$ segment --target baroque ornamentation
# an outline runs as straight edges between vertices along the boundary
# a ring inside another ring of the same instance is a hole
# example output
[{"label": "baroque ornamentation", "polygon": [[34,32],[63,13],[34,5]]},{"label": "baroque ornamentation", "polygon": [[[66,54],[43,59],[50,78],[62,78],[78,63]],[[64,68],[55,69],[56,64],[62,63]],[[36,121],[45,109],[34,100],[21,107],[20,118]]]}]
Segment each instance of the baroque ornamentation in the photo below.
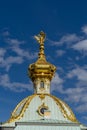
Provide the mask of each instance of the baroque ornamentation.
[{"label": "baroque ornamentation", "polygon": [[49,109],[48,106],[44,105],[46,104],[44,103],[40,106],[39,106],[37,111],[40,116],[44,116],[44,111]]}]

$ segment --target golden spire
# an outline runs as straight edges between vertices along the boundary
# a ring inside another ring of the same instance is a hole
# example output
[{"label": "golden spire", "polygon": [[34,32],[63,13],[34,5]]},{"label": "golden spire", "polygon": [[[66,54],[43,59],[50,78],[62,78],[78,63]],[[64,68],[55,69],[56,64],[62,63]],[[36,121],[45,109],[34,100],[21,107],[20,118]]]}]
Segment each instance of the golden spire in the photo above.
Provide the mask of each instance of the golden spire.
[{"label": "golden spire", "polygon": [[45,57],[44,52],[44,43],[46,36],[46,35],[42,30],[39,34],[34,36],[34,37],[40,45],[40,51],[38,55],[39,55],[39,59],[40,58],[44,57],[43,58]]},{"label": "golden spire", "polygon": [[[52,78],[54,75],[56,68],[55,66],[46,61],[45,55],[44,52],[44,43],[46,36],[46,35],[42,30],[38,35],[34,36],[34,37],[40,45],[40,50],[38,56],[39,56],[38,60],[34,63],[29,65],[28,71],[29,75],[29,76],[33,82],[34,84],[35,93],[50,93],[50,82]],[[39,86],[43,86],[42,88]]]}]

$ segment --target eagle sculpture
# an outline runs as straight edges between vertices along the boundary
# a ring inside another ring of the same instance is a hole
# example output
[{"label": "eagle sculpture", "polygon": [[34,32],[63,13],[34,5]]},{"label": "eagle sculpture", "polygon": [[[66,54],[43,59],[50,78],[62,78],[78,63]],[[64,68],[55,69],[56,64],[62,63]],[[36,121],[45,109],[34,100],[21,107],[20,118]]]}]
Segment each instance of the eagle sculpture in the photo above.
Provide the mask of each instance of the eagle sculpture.
[{"label": "eagle sculpture", "polygon": [[37,41],[38,43],[43,44],[45,40],[46,36],[46,34],[42,31],[41,30],[40,34],[36,35],[38,36],[35,35],[34,37]]}]

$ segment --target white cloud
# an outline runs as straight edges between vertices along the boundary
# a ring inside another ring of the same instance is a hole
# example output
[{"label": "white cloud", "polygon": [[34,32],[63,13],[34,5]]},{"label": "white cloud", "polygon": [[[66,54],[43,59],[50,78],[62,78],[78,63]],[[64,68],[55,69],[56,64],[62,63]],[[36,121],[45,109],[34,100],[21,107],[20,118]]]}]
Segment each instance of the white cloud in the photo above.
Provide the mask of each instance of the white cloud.
[{"label": "white cloud", "polygon": [[[87,102],[86,104],[82,104],[76,107],[76,111],[80,111],[78,112],[81,113],[87,112]],[[85,119],[87,119],[86,117]],[[86,96],[86,98],[87,98],[87,97]]]},{"label": "white cloud", "polygon": [[0,48],[0,57],[4,56],[6,52],[6,50],[2,48]]},{"label": "white cloud", "polygon": [[37,53],[32,53],[34,54],[30,53],[29,52],[29,51],[22,49],[18,46],[12,46],[12,48],[11,48],[13,52],[15,52],[17,55],[27,59],[33,59],[37,57]]},{"label": "white cloud", "polygon": [[83,52],[87,52],[87,39],[86,39],[84,40],[83,40],[79,42],[72,46],[73,49],[79,51]]},{"label": "white cloud", "polygon": [[7,39],[4,41],[10,44],[9,49],[16,53],[17,55],[25,59],[25,58],[28,59],[32,59],[36,58],[37,54],[36,52],[34,53],[33,54],[28,51],[30,50],[26,51],[28,50],[23,49],[19,46],[21,46],[21,44],[25,44],[26,42],[25,41],[21,41],[17,39],[7,38],[9,39]]},{"label": "white cloud", "polygon": [[[85,67],[80,68],[82,67],[76,67],[76,68],[72,70],[67,74],[67,78],[70,78],[67,80],[74,78],[72,77],[76,77],[77,81],[74,86],[70,86],[69,88],[66,88],[65,92],[64,90],[64,94],[66,94],[67,95],[66,100],[74,103],[75,104],[76,102],[77,106],[75,109],[76,111],[80,112],[82,109],[82,112],[86,112],[87,110],[87,109],[84,108],[87,108],[87,69],[85,69]],[[79,105],[83,104],[82,105],[82,106]]]},{"label": "white cloud", "polygon": [[83,119],[87,120],[87,116],[86,115],[82,117]]},{"label": "white cloud", "polygon": [[[70,88],[68,88],[64,91],[64,95],[65,93],[67,95],[66,100],[74,103],[81,103],[79,104],[87,102],[86,98],[87,100],[87,93],[86,95],[87,89],[86,87],[78,86],[76,87],[72,88],[74,87]],[[84,98],[83,99],[83,97],[84,97]]]},{"label": "white cloud", "polygon": [[9,72],[10,67],[14,64],[20,64],[24,62],[22,61],[24,61],[22,57],[19,56],[13,57],[14,56],[10,56],[6,58],[1,58],[0,61],[0,66],[1,68],[5,68],[7,72],[8,70]]},{"label": "white cloud", "polygon": [[4,37],[6,37],[10,36],[10,34],[8,30],[4,30],[2,33],[3,38]]},{"label": "white cloud", "polygon": [[75,42],[80,40],[80,38],[75,34],[68,34],[64,36],[60,39],[60,42],[61,44],[66,43],[70,43]]},{"label": "white cloud", "polygon": [[86,70],[82,68],[78,67],[74,69],[67,74],[67,77],[70,78],[76,77],[78,80],[83,81],[87,81],[87,70]]},{"label": "white cloud", "polygon": [[11,82],[9,77],[8,74],[3,74],[5,75],[0,75],[0,86],[6,88],[10,89],[12,91],[18,92],[22,92],[26,90],[32,91],[32,86],[31,82],[28,84],[26,84],[18,82]]},{"label": "white cloud", "polygon": [[52,78],[51,87],[51,91],[55,91],[62,92],[63,86],[62,87],[63,82],[64,81],[60,78],[58,73],[55,73],[55,75],[53,79]]},{"label": "white cloud", "polygon": [[23,61],[22,57],[15,57],[11,56],[7,58],[6,61],[8,64],[17,63],[19,64],[23,62]]},{"label": "white cloud", "polygon": [[59,55],[59,57],[65,54],[66,52],[63,50],[57,50],[56,53],[58,57]]},{"label": "white cloud", "polygon": [[[7,39],[4,35],[5,39],[5,43],[8,43],[8,47],[7,45],[6,49],[2,48],[0,48],[0,68],[5,68],[6,71],[9,71],[10,67],[14,64],[22,64],[22,63],[26,61],[24,60],[29,60],[33,59],[37,57],[37,53],[35,52],[36,53],[31,53],[27,50],[21,48],[21,45],[27,43],[25,41],[21,41],[17,39],[9,38],[7,36]],[[10,55],[6,55],[8,51],[11,52]],[[12,52],[13,54],[15,51],[15,56],[13,56]]]},{"label": "white cloud", "polygon": [[82,27],[82,32],[86,34],[87,34],[87,25],[86,25]]},{"label": "white cloud", "polygon": [[80,60],[81,57],[77,56],[75,58],[77,61]]},{"label": "white cloud", "polygon": [[24,42],[26,41],[21,41],[17,39],[10,38],[6,38],[5,41],[5,42],[10,44],[11,45],[15,45],[16,46],[22,44],[26,43]]},{"label": "white cloud", "polygon": [[49,42],[53,45],[61,45],[65,44],[70,45],[70,44],[78,41],[82,38],[79,37],[75,34],[66,34],[66,35],[62,37],[59,41],[53,41],[48,39]]}]

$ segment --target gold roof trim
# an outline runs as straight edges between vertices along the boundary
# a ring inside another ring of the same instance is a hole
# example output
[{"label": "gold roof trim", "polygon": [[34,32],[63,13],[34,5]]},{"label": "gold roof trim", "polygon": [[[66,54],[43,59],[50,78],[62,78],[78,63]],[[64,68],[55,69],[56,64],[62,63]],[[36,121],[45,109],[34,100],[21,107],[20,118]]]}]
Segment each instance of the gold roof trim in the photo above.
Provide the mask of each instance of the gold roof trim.
[{"label": "gold roof trim", "polygon": [[[12,113],[10,119],[6,123],[10,123],[13,122],[22,118],[21,117],[23,117],[24,113],[26,111],[26,108],[27,108],[31,101],[36,96],[35,94],[24,99],[24,100],[21,101],[16,107]],[[23,102],[25,101],[25,102],[19,114],[16,114],[16,112]],[[26,101],[25,100],[26,100]]]},{"label": "gold roof trim", "polygon": [[[11,117],[10,118],[6,123],[16,122],[14,121],[21,119],[23,117],[24,113],[29,105],[31,101],[35,96],[39,96],[40,99],[42,95],[42,94],[35,94],[33,95],[28,97],[21,101],[16,107],[12,113]],[[45,96],[48,96],[52,98],[52,100],[53,98],[55,102],[56,100],[56,103],[60,109],[63,114],[64,117],[69,120],[73,122],[78,123],[78,121],[75,116],[70,107],[64,102],[60,99],[55,97],[55,96],[48,94],[43,94],[43,96],[45,99]],[[16,112],[20,106],[24,101],[25,101],[25,102],[19,114],[17,115],[16,116]],[[65,108],[63,107],[65,106],[67,108],[70,113],[71,114],[68,114]]]},{"label": "gold roof trim", "polygon": [[45,99],[45,95],[44,94],[40,94],[39,96],[41,100]]},{"label": "gold roof trim", "polygon": [[[78,121],[75,116],[72,110],[71,109],[65,102],[58,98],[52,95],[48,95],[51,97],[55,100],[60,109],[63,114],[63,116],[69,120],[72,120],[70,121],[78,123]],[[67,107],[68,109],[70,113],[71,114],[68,114],[64,107],[65,105],[66,109]],[[64,106],[63,105],[64,103]]]}]

